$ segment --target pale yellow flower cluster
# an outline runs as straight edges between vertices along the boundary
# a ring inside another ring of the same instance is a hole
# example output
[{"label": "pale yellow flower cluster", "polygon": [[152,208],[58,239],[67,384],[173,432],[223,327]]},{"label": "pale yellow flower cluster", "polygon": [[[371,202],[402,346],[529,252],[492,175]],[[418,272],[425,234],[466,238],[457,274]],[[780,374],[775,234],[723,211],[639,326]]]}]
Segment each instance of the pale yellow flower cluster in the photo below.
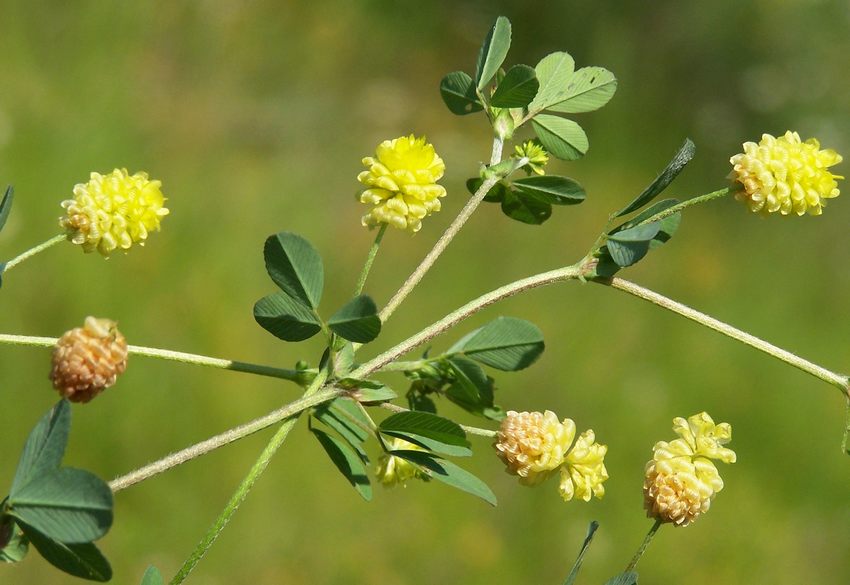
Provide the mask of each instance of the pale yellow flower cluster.
[{"label": "pale yellow flower cluster", "polygon": [[64,228],[70,241],[81,246],[85,252],[99,251],[105,257],[117,249],[128,250],[136,243],[143,245],[150,232],[160,230],[160,220],[170,212],[164,205],[165,199],[160,189],[161,181],[148,179],[147,173],[140,172],[130,175],[126,169],[117,169],[105,176],[95,172],[91,173],[89,182],[75,185],[73,190],[74,198],[61,202],[67,214],[60,218],[60,226]]},{"label": "pale yellow flower cluster", "polygon": [[735,194],[737,199],[746,202],[750,210],[765,215],[776,213],[783,215],[820,215],[827,199],[837,197],[840,193],[836,180],[845,177],[832,174],[828,168],[841,162],[843,158],[832,149],[820,150],[820,143],[814,137],[802,142],[798,133],[787,130],[784,136],[777,137],[764,133],[759,143],[747,142],[743,144],[744,152],[735,155],[729,159],[734,168],[728,177],[738,183],[741,189]]},{"label": "pale yellow flower cluster", "polygon": [[376,149],[376,157],[366,157],[361,160],[369,169],[358,174],[358,180],[369,188],[359,192],[359,201],[373,205],[372,209],[362,217],[362,225],[371,227],[380,224],[385,224],[414,233],[421,228],[422,219],[433,212],[439,211],[441,206],[439,199],[447,194],[445,188],[435,183],[444,175],[445,163],[436,153],[433,145],[427,142],[425,138],[416,138],[411,135],[382,142]]},{"label": "pale yellow flower cluster", "polygon": [[545,175],[545,167],[549,160],[548,154],[544,147],[536,140],[529,140],[520,145],[515,145],[515,153],[518,158],[527,158],[528,162],[524,167],[529,173],[533,173],[539,175]]},{"label": "pale yellow flower cluster", "polygon": [[728,463],[734,463],[737,457],[733,450],[722,446],[731,440],[731,426],[727,423],[716,424],[707,413],[703,412],[685,419],[680,417],[674,419],[673,429],[681,438],[668,442],[657,442],[653,449],[653,459],[648,462],[645,470],[644,493],[645,507],[649,517],[679,526],[685,526],[707,511],[715,494],[723,489],[723,482],[712,460],[716,459]]},{"label": "pale yellow flower cluster", "polygon": [[[386,487],[393,487],[397,485],[405,486],[407,481],[413,479],[419,479],[423,478],[423,473],[412,462],[400,457],[384,453],[379,460],[376,475],[379,481]],[[424,451],[422,447],[399,438],[394,438],[390,446],[390,450],[401,450]]]},{"label": "pale yellow flower cluster", "polygon": [[506,418],[502,421],[494,446],[506,466],[506,472],[519,476],[520,483],[527,485],[536,485],[548,478],[554,471],[560,469],[561,481],[558,489],[565,501],[576,497],[588,502],[593,495],[600,498],[604,495],[603,482],[609,478],[603,459],[608,447],[596,443],[593,431],[589,430],[583,433],[573,445],[576,432],[575,424],[570,418],[559,421],[554,412],[522,412],[508,411]]}]

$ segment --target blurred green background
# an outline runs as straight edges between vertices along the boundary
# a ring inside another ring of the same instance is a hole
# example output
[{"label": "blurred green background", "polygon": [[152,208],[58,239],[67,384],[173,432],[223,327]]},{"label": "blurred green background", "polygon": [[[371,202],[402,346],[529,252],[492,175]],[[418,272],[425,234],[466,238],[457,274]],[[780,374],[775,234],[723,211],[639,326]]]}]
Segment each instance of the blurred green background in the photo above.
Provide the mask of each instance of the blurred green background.
[{"label": "blurred green background", "polygon": [[[509,221],[492,204],[483,206],[364,356],[374,355],[484,291],[525,275],[573,262],[583,254],[609,213],[645,187],[687,135],[697,143],[697,157],[667,193],[685,198],[724,186],[729,160],[744,141],[793,129],[850,155],[850,4],[813,0],[602,2],[221,1],[121,3],[2,0],[0,6],[0,182],[15,184],[17,200],[0,245],[6,259],[55,233],[60,201],[93,170],[145,170],[162,180],[172,214],[146,247],[106,260],[64,244],[21,266],[4,279],[0,332],[57,336],[90,314],[117,319],[129,342],[282,366],[319,356],[318,343],[283,344],[254,324],[252,303],[274,289],[262,266],[262,241],[280,229],[299,232],[320,248],[327,268],[326,313],[349,295],[373,235],[359,226],[356,174],[379,141],[413,132],[427,135],[447,162],[445,207],[415,237],[389,232],[366,289],[381,303],[389,298],[466,201],[463,183],[489,155],[490,134],[482,116],[452,117],[436,88],[445,72],[473,68],[478,45],[499,13],[512,19],[515,40],[507,63],[534,63],[553,50],[568,50],[581,65],[607,66],[619,77],[619,91],[607,108],[579,116],[592,145],[583,161],[553,164],[551,170],[581,180],[589,199],[579,207],[559,209],[538,228]],[[502,314],[534,320],[545,332],[548,351],[529,371],[498,375],[498,402],[513,410],[552,409],[609,444],[607,496],[590,504],[561,502],[554,482],[529,490],[504,473],[487,440],[473,439],[478,455],[467,465],[490,484],[501,501],[497,509],[438,484],[378,491],[368,505],[346,484],[301,425],[291,437],[190,582],[209,584],[492,584],[562,583],[591,519],[602,522],[579,582],[600,583],[625,565],[650,525],[642,509],[642,472],[654,441],[673,438],[670,419],[704,410],[733,425],[738,464],[720,469],[727,484],[707,515],[686,529],[664,528],[639,566],[645,583],[847,583],[850,578],[850,459],[840,453],[844,405],[834,388],[756,352],[614,290],[574,283],[537,290],[494,306],[434,343],[439,350],[472,328]],[[847,371],[850,204],[843,195],[819,218],[761,220],[730,199],[689,211],[675,240],[624,275],[834,369]],[[136,357],[116,387],[88,406],[76,408],[67,462],[110,478],[268,411],[298,394],[294,384]],[[115,528],[99,544],[115,567],[114,583],[136,583],[151,562],[169,577],[199,540],[270,436],[266,431],[117,495]],[[26,433],[56,398],[48,383],[48,350],[0,346],[2,450],[0,476],[9,484]],[[22,564],[0,567],[2,584],[74,583],[32,553]],[[399,375],[387,380],[403,391]]]}]

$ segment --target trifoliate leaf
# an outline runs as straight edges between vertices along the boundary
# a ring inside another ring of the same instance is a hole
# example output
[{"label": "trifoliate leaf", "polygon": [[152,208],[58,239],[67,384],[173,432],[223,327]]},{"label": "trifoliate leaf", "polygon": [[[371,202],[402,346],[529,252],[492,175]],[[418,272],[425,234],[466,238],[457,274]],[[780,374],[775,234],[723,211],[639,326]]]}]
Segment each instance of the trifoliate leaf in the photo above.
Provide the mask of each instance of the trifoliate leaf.
[{"label": "trifoliate leaf", "polygon": [[301,341],[311,337],[320,331],[322,326],[321,322],[314,312],[305,305],[285,292],[279,292],[268,295],[255,303],[253,312],[255,319],[259,325],[280,339],[287,341]]},{"label": "trifoliate leaf", "polygon": [[574,60],[567,52],[557,52],[548,55],[539,62],[535,68],[536,75],[539,83],[539,89],[534,99],[529,105],[529,111],[534,112],[541,111],[564,100],[567,94],[567,85],[574,72]]},{"label": "trifoliate leaf", "polygon": [[350,301],[336,312],[328,321],[329,328],[341,337],[350,341],[360,343],[366,343],[375,339],[381,331],[381,321],[377,314],[377,307],[373,300],[367,295],[360,295]]},{"label": "trifoliate leaf", "polygon": [[549,153],[562,160],[575,160],[582,157],[587,151],[589,147],[587,136],[581,127],[574,121],[557,116],[545,114],[539,114],[532,119],[532,125],[540,141]]},{"label": "trifoliate leaf", "polygon": [[69,401],[62,399],[42,417],[31,432],[28,438],[18,464],[11,488],[11,496],[13,499],[28,482],[34,477],[51,470],[59,467],[67,444],[70,427],[70,412]]},{"label": "trifoliate leaf", "polygon": [[267,272],[275,283],[284,291],[307,306],[316,309],[322,297],[324,278],[322,260],[315,248],[305,239],[295,234],[287,232],[281,232],[268,238],[265,243],[264,254]]},{"label": "trifoliate leaf", "polygon": [[611,72],[601,67],[585,67],[576,71],[569,79],[563,100],[547,107],[549,110],[564,113],[579,113],[593,111],[605,105],[613,96],[617,87],[617,80]]},{"label": "trifoliate leaf", "polygon": [[451,112],[457,115],[464,115],[480,111],[484,109],[477,96],[475,83],[469,75],[462,71],[456,71],[446,75],[442,80],[440,84],[440,93],[443,100],[446,105]]},{"label": "trifoliate leaf", "polygon": [[537,93],[538,87],[535,70],[526,65],[515,65],[508,70],[504,77],[499,83],[491,98],[491,105],[500,108],[522,108],[528,105]]}]

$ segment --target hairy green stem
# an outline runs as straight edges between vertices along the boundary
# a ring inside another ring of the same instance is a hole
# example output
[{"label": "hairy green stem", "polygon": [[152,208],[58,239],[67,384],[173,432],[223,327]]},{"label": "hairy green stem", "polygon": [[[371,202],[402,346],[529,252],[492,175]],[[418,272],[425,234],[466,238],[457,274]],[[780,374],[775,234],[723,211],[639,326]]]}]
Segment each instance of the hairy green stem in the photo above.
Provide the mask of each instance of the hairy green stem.
[{"label": "hairy green stem", "polygon": [[213,437],[171,454],[140,468],[119,477],[109,483],[111,490],[117,492],[150,478],[181,464],[201,456],[226,445],[253,434],[287,418],[297,415],[303,411],[334,399],[345,394],[346,390],[326,388],[309,396],[305,396],[263,416],[242,425],[235,427]]},{"label": "hairy green stem", "polygon": [[[141,346],[129,345],[128,350],[129,354],[151,357],[184,363],[211,367],[289,380],[305,387],[315,375],[315,371],[286,369],[263,365],[217,358],[195,354]],[[51,347],[55,346],[58,340],[57,338],[6,334],[0,334],[0,344]]]},{"label": "hairy green stem", "polygon": [[643,225],[662,220],[691,206],[708,202],[715,199],[728,195],[732,190],[728,187],[716,191],[689,199],[667,208],[647,218],[636,225]]},{"label": "hairy green stem", "polygon": [[7,262],[3,270],[5,272],[7,272],[19,264],[33,256],[63,241],[67,240],[67,236],[64,234],[59,234],[36,246],[30,249],[29,249]]},{"label": "hairy green stem", "polygon": [[[213,544],[266,468],[275,453],[285,440],[297,421],[298,413],[289,418],[285,419],[256,461],[216,520],[171,581],[169,585],[178,585],[183,582]],[[327,371],[322,369],[304,393],[304,398],[309,397],[317,392],[327,379]]]},{"label": "hairy green stem", "polygon": [[671,299],[622,278],[615,277],[608,279],[599,279],[595,281],[640,298],[684,317],[774,357],[796,368],[812,375],[840,389],[845,396],[850,396],[848,389],[848,377],[831,371],[761,339]]},{"label": "hairy green stem", "polygon": [[661,519],[656,519],[653,525],[648,532],[641,545],[638,549],[625,570],[626,573],[633,571],[650,544],[654,536],[662,524]]},{"label": "hairy green stem", "polygon": [[[418,284],[473,213],[493,186],[498,182],[499,178],[495,177],[486,179],[446,230],[431,250],[380,312],[379,316],[382,322],[386,322],[397,308]],[[502,151],[502,139],[495,137],[491,157],[491,165],[500,162]]]},{"label": "hairy green stem", "polygon": [[846,454],[850,454],[850,451],[848,451],[848,435],[850,435],[850,395],[846,396],[845,416],[845,420],[843,436],[842,441],[842,452]]},{"label": "hairy green stem", "polygon": [[364,286],[380,246],[382,240],[389,224],[382,224],[370,249],[365,263],[362,269],[358,279],[354,293],[354,296],[358,296],[362,293]]}]

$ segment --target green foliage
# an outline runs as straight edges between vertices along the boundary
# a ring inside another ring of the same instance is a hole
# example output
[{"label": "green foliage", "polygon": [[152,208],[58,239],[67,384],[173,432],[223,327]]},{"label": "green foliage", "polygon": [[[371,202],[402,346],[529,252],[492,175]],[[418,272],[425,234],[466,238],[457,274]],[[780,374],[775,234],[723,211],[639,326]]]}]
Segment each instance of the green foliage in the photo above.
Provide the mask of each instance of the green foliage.
[{"label": "green foliage", "polygon": [[262,298],[254,305],[253,314],[258,324],[277,337],[285,341],[300,341],[310,338],[322,329],[322,323],[314,312],[295,298],[284,292],[276,292]]},{"label": "green foliage", "polygon": [[287,232],[281,232],[268,238],[264,246],[264,255],[267,272],[274,282],[288,295],[313,309],[317,308],[321,299],[324,280],[323,264],[318,252],[307,240],[295,234]]},{"label": "green foliage", "polygon": [[515,65],[508,70],[504,77],[499,83],[490,100],[491,106],[502,108],[522,108],[528,105],[538,92],[538,82],[534,69],[526,65]]},{"label": "green foliage", "polygon": [[50,538],[29,526],[21,524],[26,536],[43,558],[59,569],[71,575],[92,581],[105,582],[110,580],[112,576],[112,570],[107,560],[96,546],[92,542],[67,544]]},{"label": "green foliage", "polygon": [[370,428],[371,422],[361,408],[353,400],[346,398],[338,398],[331,402],[321,405],[314,410],[313,416],[318,420],[338,433],[358,454],[362,458],[366,459],[366,453],[362,446],[370,434],[365,430]]},{"label": "green foliage", "polygon": [[337,468],[361,496],[367,501],[372,501],[372,489],[365,464],[368,460],[343,441],[316,428],[311,428],[312,432]]},{"label": "green foliage", "polygon": [[578,555],[569,574],[564,583],[564,585],[574,585],[576,579],[585,555],[592,541],[594,535],[599,526],[598,522],[592,521],[589,525],[585,539]]},{"label": "green foliage", "polygon": [[[567,177],[551,175],[538,176],[534,175],[510,181],[497,182],[484,199],[487,202],[500,202],[503,213],[513,219],[527,224],[540,225],[552,215],[552,205],[572,205],[580,203],[585,199],[585,191],[577,182]],[[484,181],[480,177],[467,180],[466,185],[470,193],[475,193]]]},{"label": "green foliage", "polygon": [[564,113],[581,113],[596,110],[608,103],[615,93],[617,86],[617,80],[611,72],[601,67],[583,67],[570,76],[560,101],[548,106],[548,110]]},{"label": "green foliage", "polygon": [[3,229],[10,213],[14,197],[14,186],[8,185],[5,191],[2,200],[0,200],[0,232]]},{"label": "green foliage", "polygon": [[614,217],[620,217],[626,215],[635,211],[646,205],[662,192],[679,174],[693,157],[695,153],[695,144],[687,137],[683,144],[668,164],[646,189],[625,207],[616,213]]},{"label": "green foliage", "polygon": [[532,125],[537,137],[548,152],[559,159],[571,161],[580,158],[587,152],[589,145],[587,137],[583,129],[574,121],[557,116],[545,114],[539,114],[533,118]]},{"label": "green foliage", "polygon": [[618,575],[607,581],[604,585],[637,585],[638,581],[638,573],[630,571]]},{"label": "green foliage", "polygon": [[457,115],[464,115],[483,110],[483,106],[477,96],[475,83],[469,75],[462,71],[456,71],[446,75],[442,80],[440,86],[440,93],[443,100],[446,105],[451,112]]},{"label": "green foliage", "polygon": [[37,476],[46,471],[58,468],[64,455],[70,429],[70,410],[69,401],[61,400],[42,417],[31,432],[26,443],[18,464],[11,488],[11,493],[16,493]]},{"label": "green foliage", "polygon": [[469,472],[446,460],[426,452],[411,450],[396,450],[388,452],[392,455],[402,458],[418,465],[428,477],[480,498],[494,506],[497,502],[495,495],[485,483]]},{"label": "green foliage", "polygon": [[341,337],[350,341],[361,343],[366,343],[375,339],[381,331],[381,321],[377,314],[378,312],[375,302],[367,295],[360,295],[353,299],[332,315],[328,321],[329,328]]},{"label": "green foliage", "polygon": [[449,353],[462,353],[470,358],[503,371],[514,371],[524,369],[533,363],[543,351],[545,346],[541,330],[531,322],[511,317],[499,317],[486,325],[474,331],[463,338],[449,350]]},{"label": "green foliage", "polygon": [[161,574],[157,568],[153,566],[149,566],[146,571],[142,579],[141,585],[164,585],[164,581]]},{"label": "green foliage", "polygon": [[403,439],[435,452],[452,456],[464,456],[471,455],[470,444],[463,429],[456,423],[448,419],[427,412],[407,411],[394,414],[382,421],[379,426],[379,431],[386,435]]},{"label": "green foliage", "polygon": [[587,197],[582,185],[567,177],[552,175],[533,175],[528,177],[517,179],[512,182],[512,186],[521,193],[547,203],[557,205],[572,205],[581,203]]},{"label": "green foliage", "polygon": [[16,526],[11,517],[5,516],[0,516],[0,562],[13,563],[21,561],[26,555],[28,551],[28,542],[18,527]]},{"label": "green foliage", "polygon": [[511,22],[505,17],[499,16],[488,34],[480,50],[476,66],[475,79],[477,90],[482,91],[492,81],[505,59],[511,43]]},{"label": "green foliage", "polygon": [[574,60],[567,52],[556,52],[548,55],[541,60],[534,69],[539,83],[538,93],[529,105],[529,111],[538,112],[563,101],[566,97],[568,84],[574,72],[575,66]]},{"label": "green foliage", "polygon": [[529,197],[511,190],[505,193],[504,198],[501,203],[501,209],[504,214],[514,220],[531,225],[539,225],[545,222],[552,215],[552,208],[550,204],[539,200],[533,197]]}]

